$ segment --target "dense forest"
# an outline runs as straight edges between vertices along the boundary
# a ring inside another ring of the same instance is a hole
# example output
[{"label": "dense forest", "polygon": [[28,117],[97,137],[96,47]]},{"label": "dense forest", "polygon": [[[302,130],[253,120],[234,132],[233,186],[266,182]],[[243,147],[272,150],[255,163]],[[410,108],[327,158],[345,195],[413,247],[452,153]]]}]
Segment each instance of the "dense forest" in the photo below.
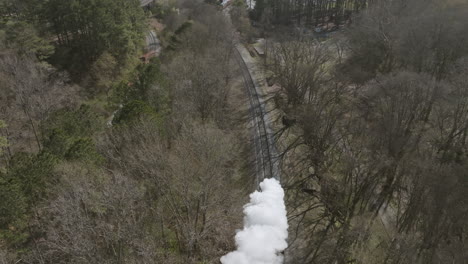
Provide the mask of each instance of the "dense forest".
[{"label": "dense forest", "polygon": [[316,27],[331,23],[337,26],[351,21],[352,14],[364,9],[370,1],[366,0],[257,0],[251,14],[252,20],[275,24],[298,25],[306,25],[309,27],[314,26]]},{"label": "dense forest", "polygon": [[[240,155],[247,150],[242,113],[235,108],[237,102],[229,97],[236,66],[231,59],[233,40],[227,21],[217,6],[205,4],[201,1],[185,1],[173,6],[154,5],[143,9],[138,0],[100,1],[7,1],[1,1],[0,48],[0,117],[1,121],[0,206],[0,263],[205,263],[218,261],[220,256],[233,247],[233,236],[242,219],[241,210],[248,193],[255,188],[248,176],[247,161]],[[139,59],[145,51],[145,36],[148,30],[158,31],[164,52],[144,63]]]},{"label": "dense forest", "polygon": [[376,1],[354,16],[352,24],[325,40],[316,40],[299,33],[271,41],[266,67],[275,85],[271,91],[275,106],[286,116],[281,120],[279,113],[278,139],[283,146],[283,184],[286,189],[290,229],[289,251],[292,263],[466,263],[468,250],[467,239],[468,190],[467,157],[468,83],[468,4],[463,1],[414,1]]},{"label": "dense forest", "polygon": [[[249,99],[241,67],[239,47],[245,48],[257,70],[250,73],[264,93],[265,108],[269,117],[280,164],[289,228],[288,247],[284,252],[284,263],[349,264],[393,264],[468,263],[468,3],[463,0],[258,0],[250,10],[248,0],[215,1],[193,0],[155,1],[143,7],[139,0],[0,0],[0,264],[110,263],[220,263],[220,258],[235,249],[234,235],[242,226],[242,211],[249,193],[257,189],[256,182]],[[161,52],[149,53],[148,37],[157,35]]]}]

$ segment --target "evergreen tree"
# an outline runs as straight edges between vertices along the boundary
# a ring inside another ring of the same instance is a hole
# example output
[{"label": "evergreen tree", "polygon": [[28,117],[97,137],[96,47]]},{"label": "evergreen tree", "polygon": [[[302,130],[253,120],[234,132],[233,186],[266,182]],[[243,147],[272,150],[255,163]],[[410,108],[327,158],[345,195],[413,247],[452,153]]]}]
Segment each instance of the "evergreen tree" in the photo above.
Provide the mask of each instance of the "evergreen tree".
[{"label": "evergreen tree", "polygon": [[254,8],[251,12],[251,18],[256,21],[259,21],[261,18],[265,8],[266,4],[265,5],[265,0],[258,0],[255,2],[255,6]]},{"label": "evergreen tree", "polygon": [[131,58],[135,57],[143,43],[145,27],[145,19],[143,11],[138,0],[74,0],[70,1],[54,0],[50,0],[45,3],[44,8],[41,12],[47,24],[50,25],[50,29],[56,36],[60,51],[55,54],[54,61],[65,68],[79,73],[85,71],[89,65],[95,61],[106,51],[116,58],[119,64],[125,65]]}]

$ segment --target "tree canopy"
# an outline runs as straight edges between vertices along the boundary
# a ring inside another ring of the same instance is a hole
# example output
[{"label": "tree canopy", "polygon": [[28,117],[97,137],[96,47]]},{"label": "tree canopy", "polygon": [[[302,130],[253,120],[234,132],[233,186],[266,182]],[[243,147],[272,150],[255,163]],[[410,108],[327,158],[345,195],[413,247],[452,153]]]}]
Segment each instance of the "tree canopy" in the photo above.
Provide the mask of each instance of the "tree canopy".
[{"label": "tree canopy", "polygon": [[144,34],[146,28],[144,14],[138,0],[89,0],[71,1],[49,0],[43,4],[39,14],[56,38],[59,48],[52,60],[67,69],[78,72],[83,71],[106,51],[110,53],[118,62],[118,67],[122,67],[139,52],[143,44]]}]

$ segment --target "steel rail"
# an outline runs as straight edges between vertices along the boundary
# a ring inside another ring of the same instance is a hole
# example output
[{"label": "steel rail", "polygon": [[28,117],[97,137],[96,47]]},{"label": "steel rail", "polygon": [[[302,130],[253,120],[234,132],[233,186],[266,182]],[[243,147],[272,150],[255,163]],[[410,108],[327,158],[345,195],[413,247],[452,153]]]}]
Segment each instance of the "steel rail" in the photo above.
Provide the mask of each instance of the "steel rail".
[{"label": "steel rail", "polygon": [[[256,175],[257,185],[265,178],[275,178],[279,180],[279,175],[274,173],[274,164],[272,156],[273,148],[272,144],[274,144],[270,134],[269,134],[267,125],[265,119],[265,111],[256,85],[252,77],[252,75],[239,50],[236,47],[235,57],[241,69],[244,80],[245,87],[249,96],[251,115],[254,126],[254,140],[256,159],[256,169],[257,177]],[[258,166],[258,164],[261,164],[261,172]]]}]

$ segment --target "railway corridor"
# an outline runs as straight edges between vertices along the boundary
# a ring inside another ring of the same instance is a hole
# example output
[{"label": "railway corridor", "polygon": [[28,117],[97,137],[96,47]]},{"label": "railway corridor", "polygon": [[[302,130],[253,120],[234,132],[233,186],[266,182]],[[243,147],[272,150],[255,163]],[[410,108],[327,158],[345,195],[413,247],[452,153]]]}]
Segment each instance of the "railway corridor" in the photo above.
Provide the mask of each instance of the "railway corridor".
[{"label": "railway corridor", "polygon": [[235,57],[240,66],[244,80],[244,84],[249,97],[250,107],[250,111],[252,127],[255,159],[256,181],[257,185],[266,178],[273,178],[280,181],[280,161],[277,149],[275,145],[274,134],[271,128],[271,118],[269,114],[266,110],[265,101],[265,95],[260,85],[263,81],[259,70],[256,66],[247,49],[239,43],[236,47]]}]

